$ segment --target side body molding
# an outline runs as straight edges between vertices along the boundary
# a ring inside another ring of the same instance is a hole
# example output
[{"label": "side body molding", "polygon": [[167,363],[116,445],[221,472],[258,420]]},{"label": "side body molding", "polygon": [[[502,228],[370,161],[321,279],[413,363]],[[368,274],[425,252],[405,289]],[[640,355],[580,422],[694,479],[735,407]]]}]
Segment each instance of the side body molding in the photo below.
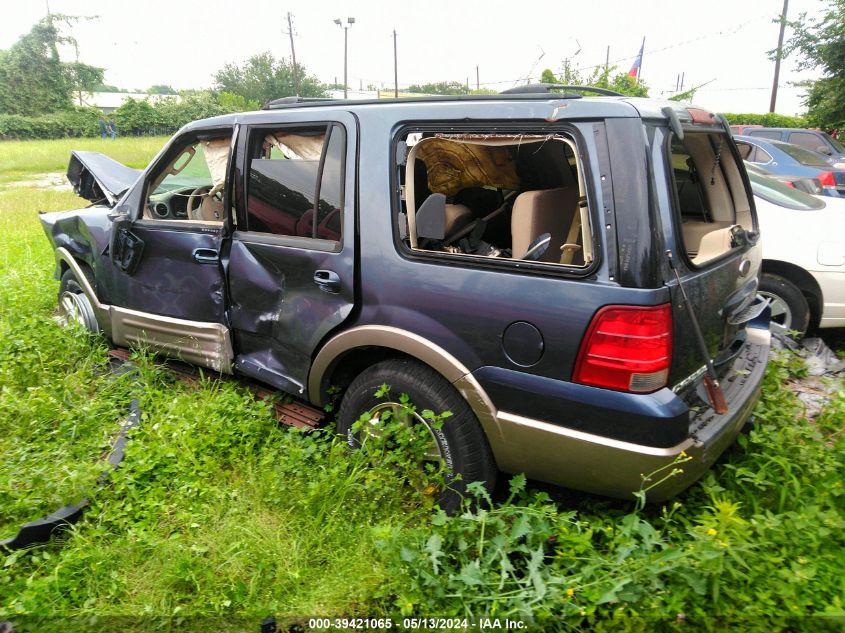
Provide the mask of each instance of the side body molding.
[{"label": "side body molding", "polygon": [[64,247],[56,248],[57,263],[64,262],[73,273],[90,303],[97,321],[116,344],[124,346],[145,345],[166,355],[209,368],[222,373],[231,373],[234,354],[229,329],[220,323],[192,321],[132,310],[101,303],[80,265]]},{"label": "side body molding", "polygon": [[308,381],[308,392],[311,402],[318,406],[324,406],[324,381],[331,371],[346,354],[360,348],[374,347],[395,350],[413,357],[435,369],[457,389],[469,404],[481,424],[495,455],[502,440],[496,409],[484,390],[466,366],[444,349],[417,334],[389,326],[366,325],[352,328],[338,334],[327,342],[318,353],[312,365]]}]

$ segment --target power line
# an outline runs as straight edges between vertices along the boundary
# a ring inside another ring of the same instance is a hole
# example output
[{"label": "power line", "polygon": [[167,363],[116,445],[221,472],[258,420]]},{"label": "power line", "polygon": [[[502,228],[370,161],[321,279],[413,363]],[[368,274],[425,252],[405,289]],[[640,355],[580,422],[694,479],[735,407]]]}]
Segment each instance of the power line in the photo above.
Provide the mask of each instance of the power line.
[{"label": "power line", "polygon": [[[644,51],[643,55],[651,55],[678,48],[709,39],[732,36],[753,23],[772,16],[763,14],[751,18],[731,29],[724,30],[673,43],[666,46]],[[575,67],[574,71],[590,70],[621,62],[630,61],[636,58],[636,54],[611,60],[607,59],[601,63],[592,65]],[[480,86],[486,87],[525,81],[539,80],[540,76],[522,76],[522,77],[482,82]],[[381,79],[361,78],[366,82],[376,84],[380,83],[385,84],[389,83]],[[421,82],[410,81],[407,85],[418,84]]]}]

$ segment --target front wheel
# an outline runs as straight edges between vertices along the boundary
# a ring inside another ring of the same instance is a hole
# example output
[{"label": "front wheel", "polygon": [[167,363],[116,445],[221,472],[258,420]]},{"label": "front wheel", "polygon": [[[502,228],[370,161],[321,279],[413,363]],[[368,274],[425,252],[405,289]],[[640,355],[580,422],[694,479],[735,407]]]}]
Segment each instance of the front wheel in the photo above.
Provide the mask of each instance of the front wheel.
[{"label": "front wheel", "polygon": [[798,331],[801,337],[806,333],[810,319],[810,311],[808,303],[801,291],[789,280],[782,276],[766,273],[762,275],[758,291],[760,295],[770,300],[771,314],[771,327],[773,331],[784,333],[788,331]]},{"label": "front wheel", "polygon": [[96,333],[100,329],[91,304],[72,270],[68,270],[62,275],[58,294],[59,312],[59,319],[65,325],[72,323],[77,323],[91,332]]},{"label": "front wheel", "polygon": [[[437,502],[446,512],[454,512],[459,508],[469,482],[482,482],[489,492],[493,491],[497,470],[485,435],[471,408],[451,384],[431,368],[409,359],[394,359],[380,362],[365,370],[350,384],[343,397],[337,419],[337,433],[344,435],[350,446],[356,448],[369,436],[380,437],[385,420],[417,428],[422,445],[420,454],[422,468],[428,463],[442,467],[445,486],[439,493]],[[428,409],[438,415],[447,411],[452,413],[438,424],[420,413]],[[408,401],[415,409],[408,409],[401,400],[404,393],[408,396]],[[353,426],[362,415],[366,418],[360,429]]]}]

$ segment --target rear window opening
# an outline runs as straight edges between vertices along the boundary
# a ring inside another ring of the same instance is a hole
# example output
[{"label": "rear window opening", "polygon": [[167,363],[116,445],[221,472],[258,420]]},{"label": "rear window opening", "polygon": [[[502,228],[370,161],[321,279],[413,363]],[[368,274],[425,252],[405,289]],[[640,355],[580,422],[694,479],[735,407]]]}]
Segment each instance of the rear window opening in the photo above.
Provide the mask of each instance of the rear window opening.
[{"label": "rear window opening", "polygon": [[739,168],[730,149],[730,139],[722,133],[686,132],[683,141],[674,136],[671,141],[671,157],[676,208],[684,250],[693,265],[700,266],[723,255],[742,242],[736,235],[741,231],[754,229],[748,194],[744,185]]},{"label": "rear window opening", "polygon": [[400,237],[407,248],[419,253],[476,257],[500,261],[523,261],[586,268],[593,262],[593,240],[584,180],[574,139],[564,135],[508,135],[424,133],[409,133],[404,139],[407,149],[406,164],[400,166],[401,208],[398,216]]}]

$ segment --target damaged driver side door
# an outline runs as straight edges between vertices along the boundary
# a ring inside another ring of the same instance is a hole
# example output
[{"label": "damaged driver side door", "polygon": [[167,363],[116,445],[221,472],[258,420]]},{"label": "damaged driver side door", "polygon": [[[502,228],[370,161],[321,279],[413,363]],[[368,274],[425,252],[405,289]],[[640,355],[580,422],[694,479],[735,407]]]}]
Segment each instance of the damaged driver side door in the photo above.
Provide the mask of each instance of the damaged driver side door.
[{"label": "damaged driver side door", "polygon": [[227,175],[236,130],[229,128],[187,132],[176,138],[149,170],[128,217],[116,220],[112,227],[110,254],[113,265],[113,338],[118,345],[143,345],[171,356],[226,372],[231,370],[232,351],[228,329],[225,325],[226,289],[221,252],[229,223]]}]

